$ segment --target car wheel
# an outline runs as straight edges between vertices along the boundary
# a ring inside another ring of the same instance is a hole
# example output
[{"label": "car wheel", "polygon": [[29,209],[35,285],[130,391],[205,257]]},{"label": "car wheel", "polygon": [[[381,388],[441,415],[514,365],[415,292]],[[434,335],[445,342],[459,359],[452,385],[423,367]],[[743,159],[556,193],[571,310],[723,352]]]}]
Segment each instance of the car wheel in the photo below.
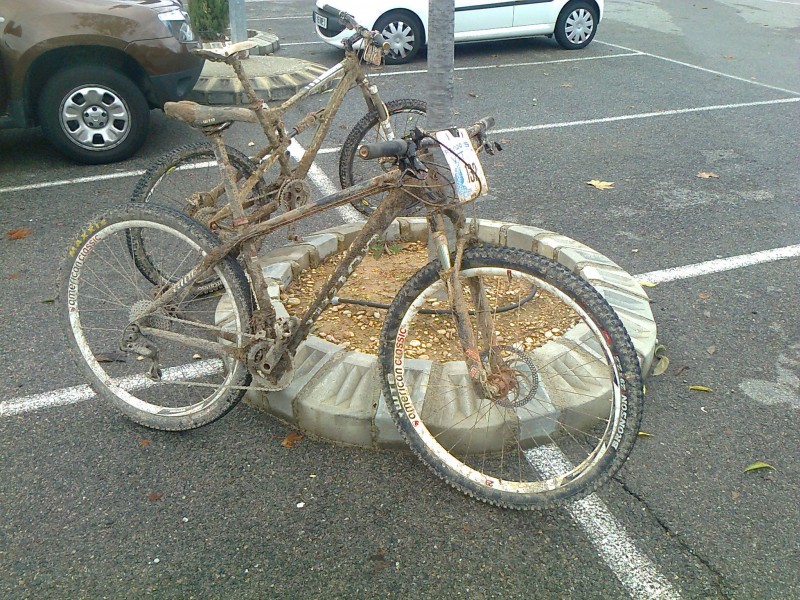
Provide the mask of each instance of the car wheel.
[{"label": "car wheel", "polygon": [[561,47],[569,50],[582,48],[588,45],[595,35],[598,23],[598,14],[596,8],[587,2],[581,1],[575,1],[568,4],[563,8],[557,20],[554,33],[556,40]]},{"label": "car wheel", "polygon": [[378,19],[375,24],[374,29],[380,32],[390,46],[386,59],[386,64],[402,64],[408,62],[414,58],[423,44],[422,26],[418,18],[410,12],[404,11],[390,11]]},{"label": "car wheel", "polygon": [[45,85],[40,96],[38,110],[39,118],[43,131],[51,143],[67,156],[79,162],[90,164],[98,164],[118,161],[129,157],[137,151],[145,141],[148,132],[149,116],[148,104],[141,90],[127,77],[109,68],[97,65],[86,65],[58,71]]}]

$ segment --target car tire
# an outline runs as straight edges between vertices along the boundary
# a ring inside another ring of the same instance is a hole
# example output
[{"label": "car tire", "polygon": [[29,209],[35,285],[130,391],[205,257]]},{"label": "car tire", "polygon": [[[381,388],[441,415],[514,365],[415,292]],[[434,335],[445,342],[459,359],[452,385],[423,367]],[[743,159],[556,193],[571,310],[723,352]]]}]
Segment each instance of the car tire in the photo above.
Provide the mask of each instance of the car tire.
[{"label": "car tire", "polygon": [[38,108],[39,121],[48,140],[62,153],[76,161],[88,164],[99,164],[119,161],[130,157],[141,147],[147,136],[149,124],[149,106],[142,92],[132,80],[120,73],[104,66],[90,64],[58,71],[45,85],[40,96]]},{"label": "car tire", "polygon": [[593,5],[581,0],[568,3],[562,10],[556,22],[554,34],[557,42],[563,48],[571,50],[584,48],[591,42],[596,32],[599,18],[597,10]]},{"label": "car tire", "polygon": [[375,22],[374,29],[380,32],[389,44],[390,48],[385,58],[386,64],[403,64],[412,60],[418,53],[424,42],[422,25],[418,18],[412,13],[404,10],[394,10],[383,15]]}]

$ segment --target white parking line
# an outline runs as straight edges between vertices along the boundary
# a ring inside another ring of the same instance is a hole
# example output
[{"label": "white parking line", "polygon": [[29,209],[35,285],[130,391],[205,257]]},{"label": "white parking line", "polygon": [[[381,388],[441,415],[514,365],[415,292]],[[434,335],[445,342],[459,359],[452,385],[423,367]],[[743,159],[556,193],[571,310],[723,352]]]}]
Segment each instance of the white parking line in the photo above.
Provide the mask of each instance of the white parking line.
[{"label": "white parking line", "polygon": [[[640,552],[620,522],[613,516],[599,496],[594,493],[565,507],[584,532],[601,557],[633,599],[638,600],[678,600],[680,596],[649,558]],[[525,451],[526,458],[541,475],[548,478],[572,471],[574,467],[560,449],[555,446],[547,445]]]},{"label": "white parking line", "polygon": [[793,98],[769,100],[730,104],[705,106],[689,108],[664,110],[610,117],[544,124],[510,128],[493,129],[492,133],[497,134],[522,132],[545,129],[553,129],[594,124],[643,119],[713,111],[738,109],[758,106],[787,104],[800,102],[800,97]]},{"label": "white parking line", "polygon": [[599,41],[595,41],[595,43],[634,53],[638,55],[657,59],[718,76],[723,77],[753,85],[800,96],[800,92],[767,84],[707,68],[697,65],[642,51],[611,43]]},{"label": "white parking line", "polygon": [[[500,64],[459,67],[454,68],[454,72],[461,72],[496,69],[508,69],[566,63],[581,62],[600,60],[604,60],[634,56],[638,56],[643,53],[634,50],[629,52],[611,55],[601,56],[588,56],[551,60],[534,61],[517,63]],[[381,77],[388,77],[402,75],[414,75],[427,73],[427,69],[421,69],[417,70],[401,70],[389,72],[373,73],[369,74],[370,78]]]},{"label": "white parking line", "polygon": [[742,268],[759,264],[800,257],[800,244],[769,250],[756,252],[749,254],[707,261],[681,267],[676,267],[641,274],[635,277],[639,280],[656,284],[685,279]]},{"label": "white parking line", "polygon": [[[748,267],[759,264],[800,257],[800,244],[736,256],[634,275],[634,279],[655,283],[663,283],[688,279],[705,275]],[[45,409],[66,404],[72,404],[93,398],[94,394],[88,386],[79,386],[28,396],[16,398],[0,402],[0,417]]]},{"label": "white parking line", "polygon": [[[673,109],[632,114],[564,122],[558,122],[518,127],[494,129],[491,131],[496,134],[514,133],[545,129],[554,129],[614,122],[673,116],[685,114],[713,111],[729,110],[760,106],[790,104],[800,102],[800,97],[770,100],[695,107],[691,108]],[[100,181],[122,178],[140,176],[146,171],[140,170],[45,182],[0,188],[0,194],[85,183],[92,183]],[[339,147],[321,148],[317,154],[327,154],[340,151]],[[335,185],[332,189],[336,191]]]}]

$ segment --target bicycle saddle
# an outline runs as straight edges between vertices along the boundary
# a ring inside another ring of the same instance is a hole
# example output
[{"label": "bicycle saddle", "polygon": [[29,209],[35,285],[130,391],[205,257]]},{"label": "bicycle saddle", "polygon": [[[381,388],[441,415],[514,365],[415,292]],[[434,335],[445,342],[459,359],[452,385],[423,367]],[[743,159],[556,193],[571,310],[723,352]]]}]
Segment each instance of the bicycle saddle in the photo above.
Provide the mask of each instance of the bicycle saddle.
[{"label": "bicycle saddle", "polygon": [[241,58],[251,49],[257,46],[255,42],[247,40],[233,44],[227,44],[220,48],[203,48],[192,50],[192,52],[208,60],[215,62],[220,62],[229,63],[236,58]]},{"label": "bicycle saddle", "polygon": [[190,101],[181,101],[177,102],[166,102],[164,106],[164,112],[169,116],[185,122],[196,127],[204,127],[236,121],[241,122],[258,123],[257,118],[254,112],[249,108],[225,106],[218,107],[203,105]]}]

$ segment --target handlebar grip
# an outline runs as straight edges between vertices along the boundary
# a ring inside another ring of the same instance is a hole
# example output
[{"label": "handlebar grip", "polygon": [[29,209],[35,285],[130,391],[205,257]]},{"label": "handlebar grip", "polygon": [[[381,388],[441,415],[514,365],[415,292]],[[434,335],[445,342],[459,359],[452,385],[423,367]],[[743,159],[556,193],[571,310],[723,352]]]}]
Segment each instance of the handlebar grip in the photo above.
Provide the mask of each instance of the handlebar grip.
[{"label": "handlebar grip", "polygon": [[406,154],[408,150],[408,141],[401,139],[397,139],[365,144],[359,148],[359,154],[362,158],[367,160],[385,157],[397,157]]},{"label": "handlebar grip", "polygon": [[480,120],[479,122],[484,130],[488,130],[494,127],[495,123],[495,118],[492,116],[487,116]]}]

